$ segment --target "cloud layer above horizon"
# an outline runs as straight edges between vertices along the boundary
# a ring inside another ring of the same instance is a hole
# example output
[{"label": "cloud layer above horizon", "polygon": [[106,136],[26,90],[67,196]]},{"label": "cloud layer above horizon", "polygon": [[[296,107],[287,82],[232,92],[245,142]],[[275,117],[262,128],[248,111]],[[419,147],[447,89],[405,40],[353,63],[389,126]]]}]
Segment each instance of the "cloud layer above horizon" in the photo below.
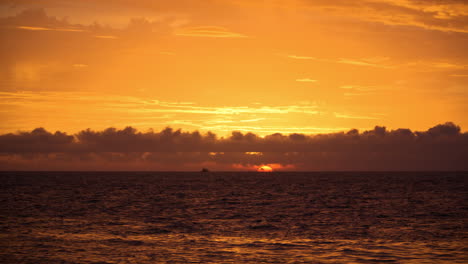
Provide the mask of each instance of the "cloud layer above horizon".
[{"label": "cloud layer above horizon", "polygon": [[460,127],[452,123],[448,122],[420,132],[404,129],[388,130],[384,127],[377,126],[372,130],[360,132],[355,129],[345,132],[310,135],[296,133],[285,135],[277,133],[261,137],[253,133],[232,132],[229,137],[219,137],[213,133],[187,132],[167,128],[159,132],[140,132],[130,126],[122,130],[110,128],[101,131],[83,130],[73,135],[58,131],[53,133],[41,128],[26,132],[11,133],[0,135],[0,169],[5,170],[195,170],[205,167],[215,170],[254,170],[258,166],[268,164],[279,170],[315,171],[326,170],[358,170],[362,171],[411,170],[468,170],[468,132],[462,133]]}]

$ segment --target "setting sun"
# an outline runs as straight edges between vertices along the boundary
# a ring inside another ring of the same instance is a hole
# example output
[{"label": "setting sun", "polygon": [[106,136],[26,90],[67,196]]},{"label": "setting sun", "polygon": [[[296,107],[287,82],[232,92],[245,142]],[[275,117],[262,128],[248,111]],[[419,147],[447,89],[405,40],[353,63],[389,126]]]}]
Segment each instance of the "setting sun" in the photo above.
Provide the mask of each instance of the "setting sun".
[{"label": "setting sun", "polygon": [[264,165],[260,167],[256,170],[259,172],[272,172],[273,170],[270,166]]}]

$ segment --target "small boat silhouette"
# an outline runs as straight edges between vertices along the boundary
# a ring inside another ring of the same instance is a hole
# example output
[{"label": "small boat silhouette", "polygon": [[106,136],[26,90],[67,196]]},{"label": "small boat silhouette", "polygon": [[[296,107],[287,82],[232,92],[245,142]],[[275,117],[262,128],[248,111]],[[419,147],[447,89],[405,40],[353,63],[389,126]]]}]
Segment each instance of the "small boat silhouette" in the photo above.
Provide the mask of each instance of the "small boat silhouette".
[{"label": "small boat silhouette", "polygon": [[206,168],[202,168],[201,172],[206,173],[207,172],[211,172]]}]

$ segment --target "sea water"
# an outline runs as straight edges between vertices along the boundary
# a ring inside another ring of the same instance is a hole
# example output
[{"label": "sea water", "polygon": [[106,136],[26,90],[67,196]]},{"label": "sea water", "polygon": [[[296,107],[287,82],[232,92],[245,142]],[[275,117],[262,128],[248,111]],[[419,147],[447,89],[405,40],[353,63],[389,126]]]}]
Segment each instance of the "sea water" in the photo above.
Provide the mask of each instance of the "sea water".
[{"label": "sea water", "polygon": [[0,263],[268,263],[467,263],[468,227],[468,174],[453,172],[291,172],[258,173],[254,172],[210,172],[206,173],[158,172],[4,172],[0,174]]}]

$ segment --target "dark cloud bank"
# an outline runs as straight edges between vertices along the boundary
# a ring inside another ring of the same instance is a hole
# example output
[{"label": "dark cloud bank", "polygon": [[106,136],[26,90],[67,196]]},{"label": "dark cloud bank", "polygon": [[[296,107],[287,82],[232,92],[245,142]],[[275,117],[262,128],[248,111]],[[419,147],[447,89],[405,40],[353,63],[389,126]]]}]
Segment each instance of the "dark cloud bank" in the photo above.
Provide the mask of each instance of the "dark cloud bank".
[{"label": "dark cloud bank", "polygon": [[361,132],[354,130],[346,132],[313,135],[295,134],[286,135],[274,134],[263,137],[250,133],[232,132],[230,137],[220,138],[212,133],[184,132],[167,128],[159,132],[140,132],[130,127],[120,130],[111,127],[102,131],[84,130],[74,135],[59,132],[51,133],[42,128],[37,128],[30,132],[22,132],[0,135],[0,169],[5,170],[191,170],[206,166],[219,170],[247,169],[259,164],[280,164],[291,170],[468,170],[468,132],[462,133],[460,127],[452,123],[445,123],[421,132],[414,132],[408,129],[388,130],[384,127],[377,126],[372,130]]}]

